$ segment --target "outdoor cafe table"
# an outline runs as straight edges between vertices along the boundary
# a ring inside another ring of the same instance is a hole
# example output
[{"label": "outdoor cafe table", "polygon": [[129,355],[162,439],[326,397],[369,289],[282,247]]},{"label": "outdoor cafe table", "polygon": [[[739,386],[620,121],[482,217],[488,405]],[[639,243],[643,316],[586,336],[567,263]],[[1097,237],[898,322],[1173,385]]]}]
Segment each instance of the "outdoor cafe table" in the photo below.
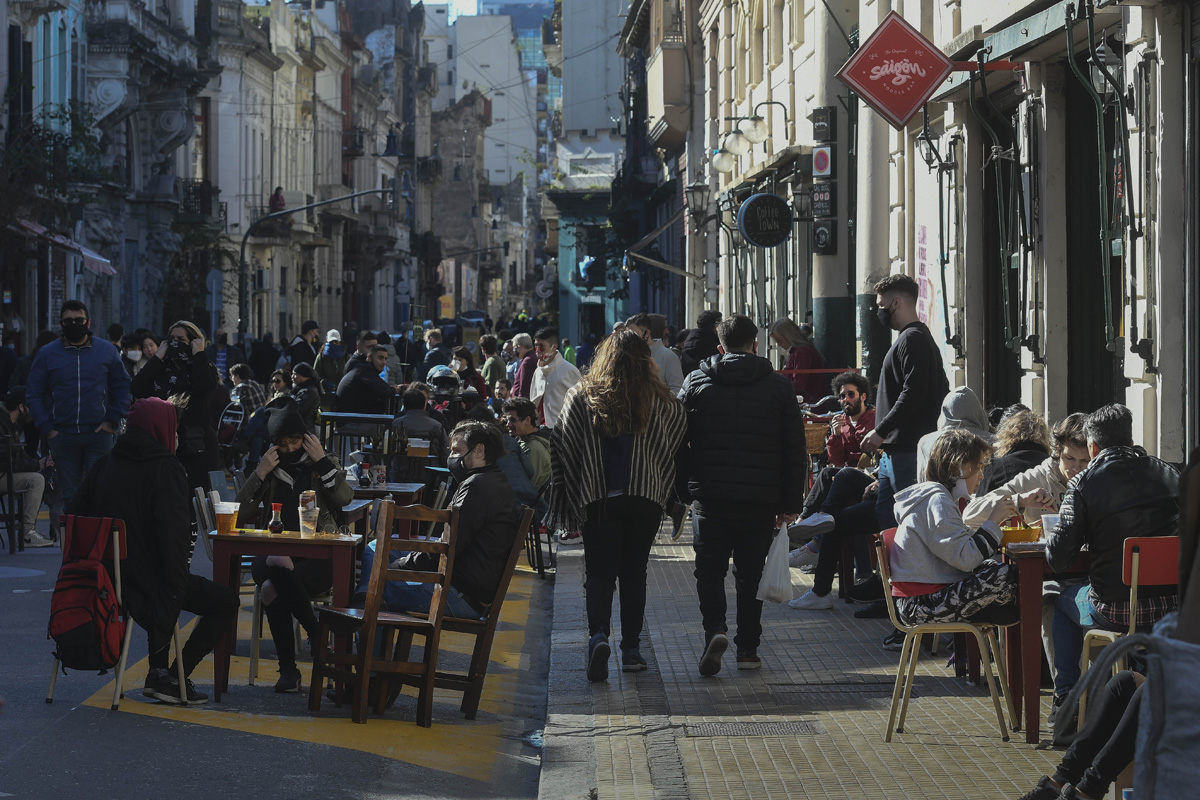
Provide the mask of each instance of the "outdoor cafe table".
[{"label": "outdoor cafe table", "polygon": [[[237,592],[241,581],[241,564],[244,557],[267,555],[322,559],[332,561],[334,579],[332,589],[333,606],[347,607],[352,597],[355,556],[362,537],[358,535],[344,536],[318,536],[303,539],[298,532],[273,533],[236,531],[230,534],[213,534],[211,538],[213,547],[213,579],[215,583],[227,586]],[[221,692],[228,691],[230,656],[237,639],[237,621],[236,616],[228,629],[219,639],[214,650],[214,702],[220,702]]]},{"label": "outdoor cafe table", "polygon": [[1042,594],[1044,580],[1087,575],[1087,562],[1085,554],[1066,573],[1052,573],[1046,560],[1044,541],[1008,545],[1005,549],[1005,559],[1017,569],[1018,585],[1019,622],[1015,630],[1010,629],[1006,638],[1006,657],[1009,685],[1006,689],[1013,700],[1017,719],[1021,720],[1023,707],[1025,739],[1028,744],[1037,744],[1040,738],[1041,712],[1040,697],[1042,642]]},{"label": "outdoor cafe table", "polygon": [[421,495],[424,488],[424,483],[400,483],[391,482],[380,484],[372,484],[366,487],[353,486],[354,495],[355,499],[391,499],[400,506],[420,503]]}]

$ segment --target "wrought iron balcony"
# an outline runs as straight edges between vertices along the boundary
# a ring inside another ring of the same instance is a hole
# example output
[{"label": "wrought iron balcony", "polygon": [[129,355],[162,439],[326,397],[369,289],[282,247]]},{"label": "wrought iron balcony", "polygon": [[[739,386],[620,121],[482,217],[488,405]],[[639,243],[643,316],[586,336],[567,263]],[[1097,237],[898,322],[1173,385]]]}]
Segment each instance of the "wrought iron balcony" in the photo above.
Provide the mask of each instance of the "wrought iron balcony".
[{"label": "wrought iron balcony", "polygon": [[208,181],[191,179],[180,179],[181,197],[179,213],[181,218],[197,218],[193,221],[215,221],[217,217],[219,190]]}]

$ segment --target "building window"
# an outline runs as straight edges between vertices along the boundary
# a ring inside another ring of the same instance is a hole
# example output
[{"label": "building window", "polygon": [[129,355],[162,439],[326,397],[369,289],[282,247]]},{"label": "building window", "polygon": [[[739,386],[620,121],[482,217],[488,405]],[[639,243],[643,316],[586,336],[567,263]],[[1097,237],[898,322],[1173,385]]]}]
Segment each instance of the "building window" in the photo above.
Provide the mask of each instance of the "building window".
[{"label": "building window", "polygon": [[771,22],[769,30],[770,44],[770,53],[769,66],[773,68],[782,63],[784,56],[784,34],[785,0],[771,0]]},{"label": "building window", "polygon": [[805,41],[805,30],[807,14],[806,4],[804,0],[791,0],[790,41],[791,45],[796,48],[800,47]]},{"label": "building window", "polygon": [[451,44],[447,44],[447,52],[446,56],[447,60],[452,60],[454,57],[454,46]]}]

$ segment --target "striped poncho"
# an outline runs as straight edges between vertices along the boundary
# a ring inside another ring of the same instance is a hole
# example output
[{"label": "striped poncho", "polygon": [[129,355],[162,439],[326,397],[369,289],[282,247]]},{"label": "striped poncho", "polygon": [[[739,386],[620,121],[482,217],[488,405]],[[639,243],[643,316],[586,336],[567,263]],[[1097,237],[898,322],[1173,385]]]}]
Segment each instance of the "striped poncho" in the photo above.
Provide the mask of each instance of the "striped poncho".
[{"label": "striped poncho", "polygon": [[[583,529],[587,505],[607,497],[600,436],[581,384],[577,384],[568,393],[551,437],[551,477],[549,525],[552,529],[575,531]],[[667,402],[660,402],[643,433],[634,435],[630,481],[627,494],[652,500],[665,508],[671,495],[675,471],[675,457],[685,438],[687,427],[686,412],[678,400],[672,398]]]}]

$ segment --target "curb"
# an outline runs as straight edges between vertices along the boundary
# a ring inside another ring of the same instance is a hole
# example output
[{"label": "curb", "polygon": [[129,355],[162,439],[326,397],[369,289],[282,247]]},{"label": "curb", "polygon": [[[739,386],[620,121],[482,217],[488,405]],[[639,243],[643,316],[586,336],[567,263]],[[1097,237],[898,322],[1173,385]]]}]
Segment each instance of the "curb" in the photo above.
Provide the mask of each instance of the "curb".
[{"label": "curb", "polygon": [[546,713],[538,794],[539,800],[589,800],[596,797],[597,790],[592,691],[582,668],[588,638],[582,589],[583,547],[558,548],[552,612]]}]

